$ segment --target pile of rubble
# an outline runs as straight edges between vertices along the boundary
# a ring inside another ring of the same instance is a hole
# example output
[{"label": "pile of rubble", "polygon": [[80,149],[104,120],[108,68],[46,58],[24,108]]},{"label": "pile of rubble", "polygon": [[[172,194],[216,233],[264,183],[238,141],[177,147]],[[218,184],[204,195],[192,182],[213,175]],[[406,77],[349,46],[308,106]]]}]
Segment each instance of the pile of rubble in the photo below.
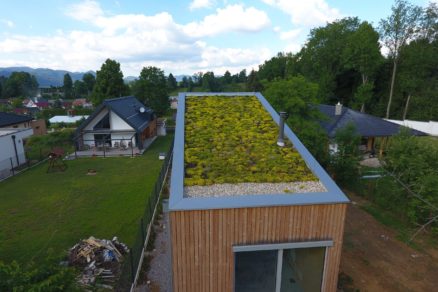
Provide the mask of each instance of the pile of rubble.
[{"label": "pile of rubble", "polygon": [[124,244],[118,241],[116,236],[112,240],[98,239],[91,236],[87,239],[82,240],[71,248],[69,252],[69,265],[81,268],[82,272],[78,279],[79,284],[86,286],[91,286],[98,283],[102,286],[109,288],[115,284],[116,278],[119,275],[121,263],[125,254],[129,253],[129,248]]}]

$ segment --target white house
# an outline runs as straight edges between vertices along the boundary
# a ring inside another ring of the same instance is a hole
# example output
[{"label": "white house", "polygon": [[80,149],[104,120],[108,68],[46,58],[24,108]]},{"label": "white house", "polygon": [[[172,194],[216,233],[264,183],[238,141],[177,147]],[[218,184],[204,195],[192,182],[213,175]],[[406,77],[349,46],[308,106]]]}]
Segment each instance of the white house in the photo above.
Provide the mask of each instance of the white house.
[{"label": "white house", "polygon": [[137,147],[143,149],[145,140],[157,136],[157,130],[156,128],[157,122],[156,116],[152,110],[146,107],[133,96],[128,96],[117,98],[105,100],[94,112],[91,116],[80,125],[76,131],[75,139],[77,151],[84,148],[101,147],[99,146],[114,147],[128,146]]},{"label": "white house", "polygon": [[67,123],[65,124],[75,123],[83,119],[85,120],[86,119],[90,116],[86,115],[79,115],[75,116],[63,115],[56,115],[58,116],[53,116],[53,117],[49,119],[49,121],[51,124],[60,123]]},{"label": "white house", "polygon": [[400,125],[426,133],[432,136],[438,136],[438,122],[430,121],[427,122],[410,120],[396,120],[386,119],[389,121]]},{"label": "white house", "polygon": [[11,175],[11,169],[23,164],[26,163],[26,160],[24,148],[24,140],[34,134],[32,128],[1,128],[0,131],[0,179],[7,177]]}]

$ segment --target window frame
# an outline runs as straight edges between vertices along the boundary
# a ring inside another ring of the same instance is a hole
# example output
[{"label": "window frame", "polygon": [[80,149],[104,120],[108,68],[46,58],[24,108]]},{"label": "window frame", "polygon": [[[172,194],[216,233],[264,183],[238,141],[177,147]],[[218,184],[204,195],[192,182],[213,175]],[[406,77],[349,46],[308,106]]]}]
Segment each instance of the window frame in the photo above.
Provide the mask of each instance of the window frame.
[{"label": "window frame", "polygon": [[325,276],[327,256],[328,256],[327,252],[329,248],[333,246],[333,240],[323,240],[321,241],[311,241],[297,242],[277,243],[271,244],[239,245],[235,245],[232,247],[234,262],[233,285],[233,291],[237,292],[236,291],[236,266],[237,268],[236,254],[242,252],[251,252],[262,251],[277,250],[277,257],[276,280],[276,288],[275,292],[280,292],[281,286],[283,258],[283,251],[286,249],[314,248],[325,248],[324,261],[322,274],[321,289],[324,282]]}]

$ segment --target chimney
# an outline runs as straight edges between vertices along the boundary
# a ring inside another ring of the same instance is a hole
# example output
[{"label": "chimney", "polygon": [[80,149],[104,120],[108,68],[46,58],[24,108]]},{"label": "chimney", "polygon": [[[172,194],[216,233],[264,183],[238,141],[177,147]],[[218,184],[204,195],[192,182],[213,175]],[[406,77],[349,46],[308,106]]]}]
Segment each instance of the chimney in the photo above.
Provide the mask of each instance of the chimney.
[{"label": "chimney", "polygon": [[285,146],[284,139],[284,125],[286,118],[287,120],[288,114],[285,112],[280,112],[279,132],[279,136],[277,141],[277,145],[281,147],[283,147]]},{"label": "chimney", "polygon": [[335,107],[335,116],[338,116],[342,114],[342,104],[339,102],[338,102]]}]

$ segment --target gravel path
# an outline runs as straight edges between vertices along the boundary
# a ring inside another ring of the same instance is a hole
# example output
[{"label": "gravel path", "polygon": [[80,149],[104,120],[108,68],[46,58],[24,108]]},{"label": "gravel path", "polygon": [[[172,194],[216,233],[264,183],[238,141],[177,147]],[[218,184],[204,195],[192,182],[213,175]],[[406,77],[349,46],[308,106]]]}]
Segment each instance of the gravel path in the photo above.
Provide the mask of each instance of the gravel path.
[{"label": "gravel path", "polygon": [[227,184],[215,184],[207,186],[192,186],[184,188],[184,193],[186,197],[215,197],[226,196],[247,195],[270,194],[288,194],[301,193],[322,192],[326,192],[326,189],[320,181],[310,181],[306,182],[273,183],[249,183]]},{"label": "gravel path", "polygon": [[147,280],[150,281],[146,287],[145,291],[156,292],[171,292],[171,257],[170,246],[169,223],[169,218],[168,213],[163,213],[163,218],[159,222],[159,226],[154,226],[156,232],[156,236],[154,244],[154,250],[146,255],[151,259],[149,265],[149,269],[147,273]]}]

